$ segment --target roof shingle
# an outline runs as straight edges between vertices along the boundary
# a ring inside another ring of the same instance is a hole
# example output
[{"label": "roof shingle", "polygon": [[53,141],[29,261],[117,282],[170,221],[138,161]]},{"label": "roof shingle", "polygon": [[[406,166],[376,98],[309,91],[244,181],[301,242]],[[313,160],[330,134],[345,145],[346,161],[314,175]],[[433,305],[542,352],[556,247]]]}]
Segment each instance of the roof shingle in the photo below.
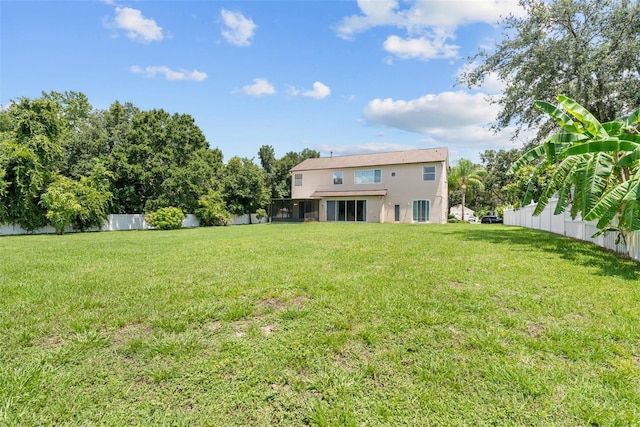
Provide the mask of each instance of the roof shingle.
[{"label": "roof shingle", "polygon": [[447,148],[434,148],[432,149],[421,149],[391,152],[329,157],[315,158],[306,159],[302,162],[291,169],[291,172],[310,170],[335,169],[379,166],[397,164],[423,163],[447,161],[448,153]]}]

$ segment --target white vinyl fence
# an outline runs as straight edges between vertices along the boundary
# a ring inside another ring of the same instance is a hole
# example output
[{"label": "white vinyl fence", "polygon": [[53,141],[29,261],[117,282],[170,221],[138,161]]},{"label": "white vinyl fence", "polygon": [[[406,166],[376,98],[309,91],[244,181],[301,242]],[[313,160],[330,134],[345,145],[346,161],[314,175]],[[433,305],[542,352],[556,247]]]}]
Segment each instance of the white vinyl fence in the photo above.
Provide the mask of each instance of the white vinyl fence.
[{"label": "white vinyl fence", "polygon": [[[144,214],[110,214],[101,229],[93,229],[88,231],[110,231],[133,230],[144,230],[153,228],[144,220]],[[18,225],[4,225],[0,224],[0,236],[7,235],[13,235],[30,234]],[[183,228],[199,227],[199,220],[192,214],[187,214],[185,219],[182,223]],[[241,216],[232,216],[232,220],[231,225],[239,225],[250,224],[249,215],[243,215]],[[55,234],[55,228],[48,226],[30,233],[33,234]],[[263,218],[259,222],[254,213],[251,216],[251,223],[256,224],[262,222],[266,222],[267,218]],[[75,232],[76,230],[69,228],[64,232]]]},{"label": "white vinyl fence", "polygon": [[598,230],[596,226],[597,221],[583,221],[579,216],[574,220],[570,217],[570,212],[566,211],[558,216],[553,214],[557,204],[557,199],[551,199],[543,212],[538,216],[533,216],[536,205],[532,204],[518,209],[505,209],[503,215],[504,224],[547,231],[576,239],[587,241],[611,250],[628,255],[636,260],[640,261],[640,232],[632,233],[625,245],[622,241],[616,245],[616,232],[608,232],[596,237],[592,237]]}]

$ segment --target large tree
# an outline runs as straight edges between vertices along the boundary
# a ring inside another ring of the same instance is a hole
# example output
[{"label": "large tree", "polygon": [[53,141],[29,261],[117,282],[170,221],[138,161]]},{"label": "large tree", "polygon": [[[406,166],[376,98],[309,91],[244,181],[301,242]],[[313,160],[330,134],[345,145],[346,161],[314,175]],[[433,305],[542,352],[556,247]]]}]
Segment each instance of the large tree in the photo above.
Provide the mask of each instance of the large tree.
[{"label": "large tree", "polygon": [[461,76],[460,82],[469,86],[477,86],[491,75],[497,75],[506,85],[503,94],[493,100],[502,107],[495,123],[496,130],[517,124],[518,130],[539,125],[536,141],[542,141],[556,124],[549,116],[541,114],[534,107],[534,100],[552,101],[559,94],[567,95],[589,110],[599,122],[607,122],[628,114],[640,105],[640,6],[638,0],[519,0],[526,13],[522,16],[509,16],[502,20],[503,38],[494,49],[481,51],[470,59],[475,68]]},{"label": "large tree", "polygon": [[43,98],[34,99],[22,98],[11,104],[7,114],[8,122],[3,126],[6,130],[0,134],[0,198],[0,223],[10,223],[19,224],[29,232],[47,224],[46,211],[40,203],[41,195],[53,181],[62,160],[63,140],[67,127],[62,117],[59,104],[51,100]]},{"label": "large tree", "polygon": [[478,194],[476,202],[484,209],[494,211],[497,207],[507,205],[511,203],[509,195],[504,188],[513,181],[513,177],[505,175],[506,173],[516,160],[523,154],[523,150],[514,148],[507,150],[502,149],[498,150],[486,150],[479,155],[483,166],[487,173],[483,180],[484,186],[484,191]]},{"label": "large tree", "polygon": [[110,109],[107,123],[113,122],[108,133],[120,139],[113,141],[107,164],[114,176],[114,205],[117,212],[124,213],[145,212],[168,206],[175,206],[191,212],[196,208],[198,199],[216,185],[222,164],[222,153],[218,150],[210,150],[204,135],[195,123],[193,118],[186,114],[170,114],[163,110],[141,111],[117,104]]},{"label": "large tree", "polygon": [[253,213],[260,209],[265,207],[269,201],[269,191],[265,182],[265,172],[249,158],[241,158],[236,156],[230,159],[225,168],[223,183],[223,196],[229,211],[233,214],[240,215]]}]

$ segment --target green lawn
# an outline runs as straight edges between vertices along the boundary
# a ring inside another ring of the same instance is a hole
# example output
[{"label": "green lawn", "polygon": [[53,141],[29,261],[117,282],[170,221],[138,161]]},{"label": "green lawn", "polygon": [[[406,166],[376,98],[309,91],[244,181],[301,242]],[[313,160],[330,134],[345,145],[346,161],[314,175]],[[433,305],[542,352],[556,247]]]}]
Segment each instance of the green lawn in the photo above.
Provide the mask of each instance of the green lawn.
[{"label": "green lawn", "polygon": [[0,238],[0,425],[211,425],[215,426],[330,425],[640,425],[640,268],[637,263],[588,244],[537,231],[494,225],[313,224],[236,226],[172,231],[114,232]]}]

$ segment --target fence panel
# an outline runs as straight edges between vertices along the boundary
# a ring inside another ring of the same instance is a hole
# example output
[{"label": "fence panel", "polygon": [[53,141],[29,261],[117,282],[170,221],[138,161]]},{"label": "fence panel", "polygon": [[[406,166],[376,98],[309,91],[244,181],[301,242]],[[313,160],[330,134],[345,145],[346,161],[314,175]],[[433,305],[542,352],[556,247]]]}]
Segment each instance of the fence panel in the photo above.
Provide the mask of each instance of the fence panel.
[{"label": "fence panel", "polygon": [[[144,214],[113,214],[108,216],[103,226],[99,229],[92,229],[88,231],[112,231],[135,230],[144,230],[152,228],[148,224],[144,219]],[[55,234],[55,229],[49,226],[34,231],[30,233],[23,229],[18,225],[4,225],[0,224],[0,236],[5,235],[40,234]],[[256,214],[251,214],[251,223],[248,215],[236,216],[232,216],[232,225],[255,224],[267,222],[267,218],[257,219]],[[200,224],[198,218],[192,214],[186,214],[185,218],[182,223],[182,228],[198,227]],[[64,230],[69,233],[77,231],[70,228]]]},{"label": "fence panel", "polygon": [[595,221],[585,222],[580,218],[572,219],[568,211],[558,215],[552,215],[558,200],[552,199],[538,218],[532,216],[535,208],[535,203],[518,209],[505,209],[503,216],[504,224],[542,230],[576,239],[587,241],[608,249],[625,254],[636,260],[640,261],[640,231],[632,232],[626,244],[622,241],[616,244],[616,233],[608,232],[596,237],[591,237],[599,231]]}]

